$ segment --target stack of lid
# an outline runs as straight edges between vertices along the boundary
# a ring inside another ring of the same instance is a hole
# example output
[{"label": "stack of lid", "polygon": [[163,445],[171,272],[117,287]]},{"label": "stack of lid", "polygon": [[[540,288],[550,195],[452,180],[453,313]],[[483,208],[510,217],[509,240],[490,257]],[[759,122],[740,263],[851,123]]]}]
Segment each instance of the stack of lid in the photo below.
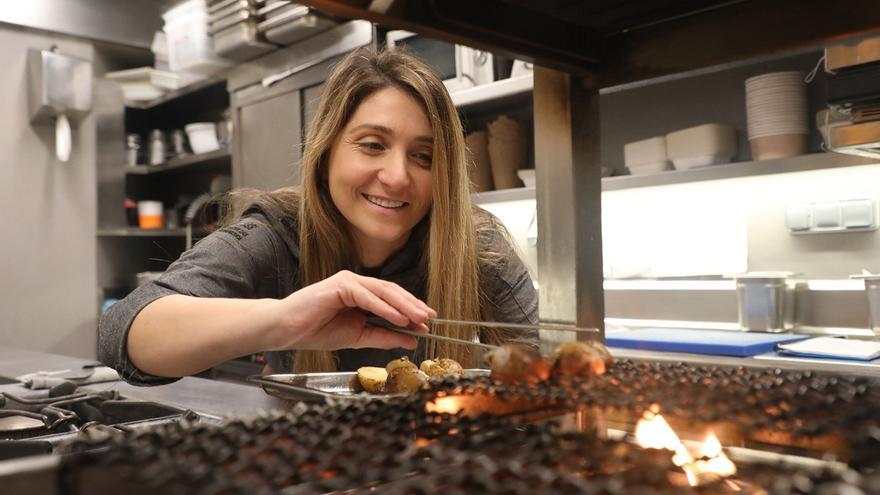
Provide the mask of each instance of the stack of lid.
[{"label": "stack of lid", "polygon": [[248,60],[278,48],[264,39],[257,27],[262,18],[259,13],[257,0],[212,0],[208,7],[209,16],[209,31],[212,37],[215,53],[225,58],[240,61]]},{"label": "stack of lid", "polygon": [[329,17],[322,15],[307,7],[285,0],[264,0],[257,2],[261,5],[257,13],[264,19],[259,24],[258,29],[269,41],[282,45],[288,45],[303,40],[337,25],[337,21]]},{"label": "stack of lid", "polygon": [[803,154],[806,150],[806,141],[809,130],[808,124],[806,87],[803,72],[775,72],[748,78],[745,83],[748,136],[754,159],[759,160],[782,158]]}]

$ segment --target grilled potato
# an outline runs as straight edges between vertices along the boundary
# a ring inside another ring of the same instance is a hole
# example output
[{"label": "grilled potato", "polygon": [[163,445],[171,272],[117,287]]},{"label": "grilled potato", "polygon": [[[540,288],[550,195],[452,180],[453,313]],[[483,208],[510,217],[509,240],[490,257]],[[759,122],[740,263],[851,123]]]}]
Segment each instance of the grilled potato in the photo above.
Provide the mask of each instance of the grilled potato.
[{"label": "grilled potato", "polygon": [[426,374],[432,379],[441,379],[449,376],[453,376],[459,379],[463,374],[463,367],[456,361],[449,358],[441,358],[434,360],[426,360],[421,363],[420,370]]},{"label": "grilled potato", "polygon": [[411,393],[419,389],[422,384],[429,379],[425,373],[414,367],[404,366],[399,366],[392,371],[388,376],[383,389],[385,393],[399,394],[400,393]]},{"label": "grilled potato", "polygon": [[562,344],[556,349],[551,357],[552,364],[551,373],[555,376],[569,376],[588,377],[604,374],[613,361],[612,357],[606,347],[600,343],[591,341],[585,342],[570,342]]},{"label": "grilled potato", "polygon": [[550,372],[550,367],[536,348],[522,344],[506,344],[487,353],[486,358],[491,366],[491,374],[494,379],[511,383],[538,383],[548,379]]},{"label": "grilled potato", "polygon": [[393,370],[399,367],[408,367],[418,369],[414,362],[410,361],[408,357],[404,356],[402,357],[388,362],[385,368],[389,374],[393,372]]},{"label": "grilled potato", "polygon": [[362,367],[357,369],[357,377],[359,382],[366,391],[375,394],[382,393],[389,375],[385,368],[375,367]]}]

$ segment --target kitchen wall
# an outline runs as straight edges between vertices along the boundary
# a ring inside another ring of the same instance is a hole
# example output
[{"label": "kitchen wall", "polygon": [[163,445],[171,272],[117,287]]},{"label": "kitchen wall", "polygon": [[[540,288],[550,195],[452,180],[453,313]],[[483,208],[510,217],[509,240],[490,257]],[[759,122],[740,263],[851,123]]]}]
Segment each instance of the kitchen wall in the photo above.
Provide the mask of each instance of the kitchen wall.
[{"label": "kitchen wall", "polygon": [[90,60],[95,56],[92,43],[0,25],[0,67],[4,68],[0,82],[0,106],[4,114],[0,124],[0,204],[3,241],[0,245],[1,274],[0,291],[0,345],[18,347],[83,357],[94,357],[97,302],[95,276],[95,224],[96,208],[95,153],[96,144],[94,116],[90,115],[73,130],[73,149],[69,163],[61,163],[55,157],[53,125],[30,125],[28,116],[26,58],[28,48],[47,49],[55,43],[61,52]]}]

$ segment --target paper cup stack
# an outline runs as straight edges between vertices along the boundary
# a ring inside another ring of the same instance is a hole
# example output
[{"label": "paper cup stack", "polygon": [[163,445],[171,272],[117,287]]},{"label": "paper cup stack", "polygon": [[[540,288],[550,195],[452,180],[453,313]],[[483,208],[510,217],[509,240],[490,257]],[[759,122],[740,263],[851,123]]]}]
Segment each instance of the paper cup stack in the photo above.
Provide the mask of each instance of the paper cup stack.
[{"label": "paper cup stack", "polygon": [[753,160],[762,160],[782,158],[805,154],[807,136],[809,132],[807,110],[806,86],[803,80],[804,76],[802,72],[775,72],[748,78],[745,83],[748,136],[752,151]]}]

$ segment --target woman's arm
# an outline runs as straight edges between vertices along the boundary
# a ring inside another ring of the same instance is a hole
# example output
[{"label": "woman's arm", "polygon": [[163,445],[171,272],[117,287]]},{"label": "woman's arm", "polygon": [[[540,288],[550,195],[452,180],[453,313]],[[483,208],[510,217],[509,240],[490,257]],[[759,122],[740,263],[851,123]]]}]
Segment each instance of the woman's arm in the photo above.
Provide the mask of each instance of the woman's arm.
[{"label": "woman's arm", "polygon": [[295,349],[328,350],[343,348],[415,348],[415,340],[411,337],[367,326],[365,322],[367,312],[380,316],[395,324],[427,332],[426,320],[437,315],[429,307],[396,284],[343,271],[323,281],[300,290],[283,299],[200,298],[178,294],[160,298],[147,305],[135,318],[129,331],[127,349],[130,361],[139,369],[155,376],[174,377],[194,374],[235,357],[268,350]]}]

